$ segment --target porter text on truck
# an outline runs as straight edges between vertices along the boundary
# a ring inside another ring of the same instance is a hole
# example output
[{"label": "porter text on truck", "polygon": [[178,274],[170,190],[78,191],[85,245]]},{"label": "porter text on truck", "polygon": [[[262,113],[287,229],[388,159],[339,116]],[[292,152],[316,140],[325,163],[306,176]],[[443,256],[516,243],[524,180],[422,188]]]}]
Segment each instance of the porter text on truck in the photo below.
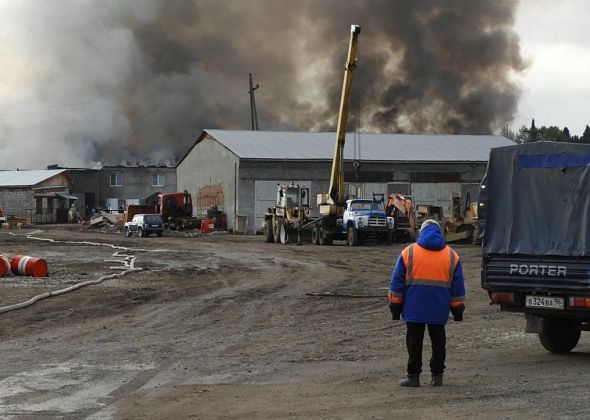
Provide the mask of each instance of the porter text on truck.
[{"label": "porter text on truck", "polygon": [[567,273],[567,268],[564,266],[549,265],[535,264],[510,264],[510,274],[517,274],[525,276],[527,275],[530,276],[536,275],[556,277],[566,277]]}]

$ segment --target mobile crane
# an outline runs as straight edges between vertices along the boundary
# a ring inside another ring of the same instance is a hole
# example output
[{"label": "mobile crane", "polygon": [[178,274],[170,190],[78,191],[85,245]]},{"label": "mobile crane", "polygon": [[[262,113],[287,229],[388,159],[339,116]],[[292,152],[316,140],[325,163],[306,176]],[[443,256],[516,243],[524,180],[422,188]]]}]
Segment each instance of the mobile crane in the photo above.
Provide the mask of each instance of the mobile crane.
[{"label": "mobile crane", "polygon": [[357,54],[358,38],[361,30],[361,26],[351,25],[351,34],[342,91],[338,118],[335,149],[332,161],[332,168],[328,194],[318,194],[317,201],[321,217],[312,222],[312,244],[331,244],[333,240],[346,240],[349,246],[355,246],[363,243],[364,239],[370,236],[391,241],[394,225],[394,218],[385,216],[384,209],[384,199],[383,195],[374,194],[373,199],[360,199],[346,200],[345,192],[343,156],[351,95],[351,87],[357,62],[356,58]]},{"label": "mobile crane", "polygon": [[355,246],[363,243],[366,238],[372,237],[390,242],[393,237],[394,219],[385,215],[384,208],[384,198],[382,194],[374,194],[373,199],[357,199],[347,200],[345,192],[343,156],[353,77],[356,70],[358,38],[362,28],[357,25],[352,25],[338,117],[336,142],[332,162],[329,194],[318,194],[317,200],[320,216],[313,218],[308,217],[309,202],[302,203],[305,192],[299,187],[291,187],[294,195],[300,198],[297,202],[298,210],[290,213],[289,207],[282,199],[280,192],[287,193],[287,187],[280,185],[277,200],[277,206],[268,210],[263,227],[265,241],[288,243],[290,235],[296,232],[299,240],[301,234],[311,232],[311,242],[316,245],[330,245],[335,240],[346,240],[349,245]]}]

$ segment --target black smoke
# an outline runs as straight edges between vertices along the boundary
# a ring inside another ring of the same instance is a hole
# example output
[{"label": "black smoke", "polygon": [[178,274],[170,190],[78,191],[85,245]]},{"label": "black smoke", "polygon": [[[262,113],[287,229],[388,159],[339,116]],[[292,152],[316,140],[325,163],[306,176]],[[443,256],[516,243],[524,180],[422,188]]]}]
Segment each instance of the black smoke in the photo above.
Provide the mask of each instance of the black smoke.
[{"label": "black smoke", "polygon": [[59,155],[30,161],[40,165],[47,163],[81,164],[96,160],[141,159],[163,159],[182,156],[203,128],[250,129],[248,75],[250,71],[261,88],[255,92],[261,129],[316,131],[334,130],[351,23],[361,25],[359,60],[354,89],[354,104],[360,115],[360,130],[376,132],[453,133],[492,133],[513,119],[521,93],[514,76],[526,68],[513,27],[517,3],[511,0],[377,0],[355,1],[321,0],[187,0],[183,1],[139,0],[97,2],[80,0],[52,8],[34,1],[1,6],[13,22],[18,41],[14,50],[0,55],[0,64],[24,66],[22,78],[0,80],[0,89],[10,93],[0,100],[0,165],[24,165],[4,153],[24,147]]}]

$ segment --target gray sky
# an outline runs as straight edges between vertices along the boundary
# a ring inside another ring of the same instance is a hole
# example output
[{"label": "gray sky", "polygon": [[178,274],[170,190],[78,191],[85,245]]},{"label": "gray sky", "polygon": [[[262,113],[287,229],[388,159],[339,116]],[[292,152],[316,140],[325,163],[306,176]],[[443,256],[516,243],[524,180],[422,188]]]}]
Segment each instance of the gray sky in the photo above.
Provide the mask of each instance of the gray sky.
[{"label": "gray sky", "polygon": [[519,110],[516,120],[512,125],[513,129],[524,125],[529,126],[533,117],[537,126],[548,125],[567,126],[572,134],[581,135],[586,125],[590,123],[590,26],[587,21],[590,14],[590,0],[566,0],[562,1],[542,0],[521,0],[515,29],[521,38],[521,47],[524,58],[530,62],[529,67],[519,79],[523,90],[523,95],[519,104]]},{"label": "gray sky", "polygon": [[[590,0],[485,0],[424,1],[396,0],[352,1],[336,15],[333,11],[334,0],[249,0],[64,0],[58,1],[0,0],[0,168],[39,168],[53,162],[76,167],[95,160],[113,161],[124,158],[161,160],[182,155],[202,128],[244,129],[249,127],[249,109],[245,76],[251,70],[263,88],[257,92],[258,115],[263,129],[298,129],[317,132],[333,128],[341,84],[341,67],[350,21],[365,25],[361,43],[361,65],[357,85],[363,82],[364,129],[388,132],[400,128],[412,132],[495,132],[515,115],[510,127],[515,130],[535,119],[538,125],[566,127],[579,136],[590,121],[590,57]],[[511,28],[520,36],[520,48],[529,68],[517,74],[524,67]]]}]

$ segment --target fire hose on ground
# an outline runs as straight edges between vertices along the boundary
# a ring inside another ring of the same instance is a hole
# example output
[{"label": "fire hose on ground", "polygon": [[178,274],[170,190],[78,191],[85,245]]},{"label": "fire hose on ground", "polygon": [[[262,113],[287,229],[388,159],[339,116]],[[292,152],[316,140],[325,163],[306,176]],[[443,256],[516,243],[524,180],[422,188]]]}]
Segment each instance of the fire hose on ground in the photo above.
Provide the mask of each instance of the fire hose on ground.
[{"label": "fire hose on ground", "polygon": [[[123,257],[123,259],[109,259],[104,262],[111,262],[122,263],[123,267],[110,267],[111,270],[122,270],[121,272],[104,275],[95,280],[91,280],[80,283],[61,289],[44,293],[33,297],[26,301],[2,307],[0,307],[0,314],[27,307],[32,305],[39,301],[50,297],[62,295],[87,286],[99,284],[107,280],[122,277],[130,273],[141,271],[143,269],[135,266],[136,255],[122,254],[118,251],[113,254],[114,257]],[[119,249],[127,251],[133,250],[138,251],[127,247],[113,245],[106,243],[99,243],[83,241],[78,242],[74,241],[58,241],[48,238],[41,238],[32,236],[33,232],[25,236],[30,239],[52,242],[55,243],[63,243],[82,244],[98,246],[107,246],[115,249]],[[147,250],[138,250],[142,252]]]}]

